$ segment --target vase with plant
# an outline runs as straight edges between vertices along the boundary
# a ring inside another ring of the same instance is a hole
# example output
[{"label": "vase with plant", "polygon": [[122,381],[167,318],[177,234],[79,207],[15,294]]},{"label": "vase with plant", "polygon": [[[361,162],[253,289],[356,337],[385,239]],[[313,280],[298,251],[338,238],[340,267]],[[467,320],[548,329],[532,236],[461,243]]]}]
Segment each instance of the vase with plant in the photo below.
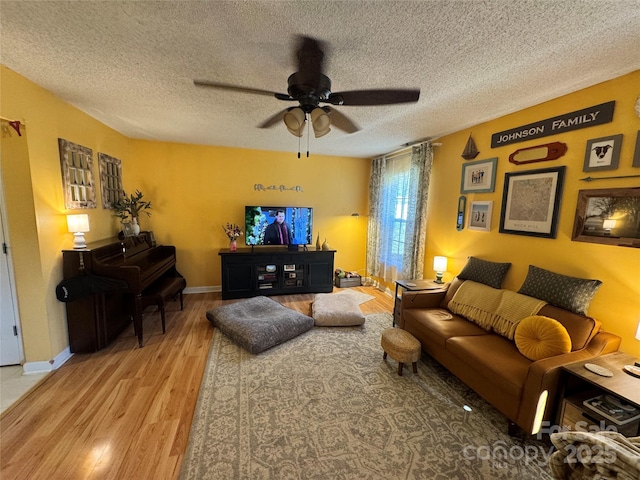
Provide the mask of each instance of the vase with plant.
[{"label": "vase with plant", "polygon": [[120,218],[123,223],[127,223],[130,216],[134,235],[138,235],[140,232],[140,228],[138,219],[140,214],[143,213],[150,217],[151,214],[148,210],[152,208],[150,201],[143,200],[143,193],[138,190],[136,190],[134,194],[127,195],[124,191],[122,197],[113,204],[114,215]]},{"label": "vase with plant", "polygon": [[237,251],[237,238],[244,234],[238,225],[228,223],[222,227],[230,242],[229,247],[230,251]]}]

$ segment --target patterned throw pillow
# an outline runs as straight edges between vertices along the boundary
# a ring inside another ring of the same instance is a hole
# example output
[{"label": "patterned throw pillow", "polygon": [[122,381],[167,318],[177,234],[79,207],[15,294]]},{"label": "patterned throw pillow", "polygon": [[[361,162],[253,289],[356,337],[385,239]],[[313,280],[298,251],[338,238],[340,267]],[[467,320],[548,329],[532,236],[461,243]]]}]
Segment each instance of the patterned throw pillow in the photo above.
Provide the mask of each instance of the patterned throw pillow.
[{"label": "patterned throw pillow", "polygon": [[501,288],[505,276],[512,263],[500,263],[483,260],[472,256],[470,256],[467,263],[463,269],[458,275],[458,278],[473,281],[484,284],[497,289]]},{"label": "patterned throw pillow", "polygon": [[558,274],[541,268],[530,265],[528,273],[523,284],[518,293],[544,300],[553,305],[579,314],[586,315],[587,309],[593,297],[602,283],[600,280],[590,279],[585,279]]}]

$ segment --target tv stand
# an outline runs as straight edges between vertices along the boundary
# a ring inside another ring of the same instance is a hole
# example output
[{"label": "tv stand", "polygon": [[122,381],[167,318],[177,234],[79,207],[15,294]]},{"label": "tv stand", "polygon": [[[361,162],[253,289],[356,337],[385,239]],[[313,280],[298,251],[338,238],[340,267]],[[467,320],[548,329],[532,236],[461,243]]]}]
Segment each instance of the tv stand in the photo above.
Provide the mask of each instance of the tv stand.
[{"label": "tv stand", "polygon": [[240,249],[233,252],[228,249],[220,249],[222,273],[222,299],[230,299],[250,297],[262,295],[279,295],[305,293],[329,293],[333,291],[334,262],[335,250],[290,250],[286,247],[253,247]]}]

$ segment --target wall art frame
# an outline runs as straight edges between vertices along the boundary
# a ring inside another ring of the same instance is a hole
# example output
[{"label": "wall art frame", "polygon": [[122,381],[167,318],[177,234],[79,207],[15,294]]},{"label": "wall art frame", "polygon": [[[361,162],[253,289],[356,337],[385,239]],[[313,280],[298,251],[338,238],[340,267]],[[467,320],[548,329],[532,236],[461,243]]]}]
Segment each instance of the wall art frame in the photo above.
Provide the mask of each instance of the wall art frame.
[{"label": "wall art frame", "polygon": [[564,181],[566,166],[507,173],[505,175],[499,232],[504,233],[539,237],[544,238],[556,238],[559,213]]},{"label": "wall art frame", "polygon": [[579,190],[572,236],[573,241],[586,242],[640,248],[640,187],[629,188],[589,189]]},{"label": "wall art frame", "polygon": [[92,149],[74,143],[61,138],[58,139],[62,178],[65,203],[65,208],[69,210],[80,209],[87,209],[96,208],[95,182],[93,176],[93,164]]},{"label": "wall art frame", "polygon": [[609,136],[588,140],[586,145],[585,156],[583,167],[583,172],[614,170],[618,168],[623,134]]},{"label": "wall art frame", "polygon": [[491,229],[491,219],[492,215],[493,201],[472,201],[469,212],[468,223],[468,229],[473,230],[489,232]]},{"label": "wall art frame", "polygon": [[495,191],[495,184],[496,172],[498,157],[470,162],[462,164],[461,187],[460,193],[490,193]]},{"label": "wall art frame", "polygon": [[98,153],[98,159],[100,175],[102,199],[102,206],[106,209],[112,209],[115,202],[123,196],[122,173],[121,160],[115,158],[103,153]]}]

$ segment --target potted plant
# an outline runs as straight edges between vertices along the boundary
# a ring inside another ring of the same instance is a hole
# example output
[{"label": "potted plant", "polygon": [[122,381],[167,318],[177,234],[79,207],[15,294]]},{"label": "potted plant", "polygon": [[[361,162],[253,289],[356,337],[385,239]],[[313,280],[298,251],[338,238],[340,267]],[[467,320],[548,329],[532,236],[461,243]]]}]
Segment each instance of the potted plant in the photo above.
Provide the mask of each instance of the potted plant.
[{"label": "potted plant", "polygon": [[123,196],[113,204],[113,208],[115,211],[114,215],[120,218],[123,223],[126,223],[130,216],[134,234],[138,235],[140,231],[138,220],[140,213],[143,213],[150,217],[151,213],[147,210],[152,208],[150,201],[143,200],[143,193],[136,189],[135,194],[131,194],[127,196],[126,192],[123,192]]}]

